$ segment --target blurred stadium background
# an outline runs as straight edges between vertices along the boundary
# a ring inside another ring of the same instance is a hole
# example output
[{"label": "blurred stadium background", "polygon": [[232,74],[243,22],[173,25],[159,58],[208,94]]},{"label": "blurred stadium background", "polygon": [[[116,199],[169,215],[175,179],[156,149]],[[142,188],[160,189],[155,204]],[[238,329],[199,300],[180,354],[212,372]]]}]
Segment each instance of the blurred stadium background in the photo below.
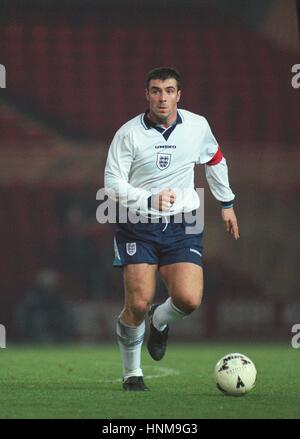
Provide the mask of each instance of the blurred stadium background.
[{"label": "blurred stadium background", "polygon": [[[201,114],[207,118],[228,159],[231,184],[236,195],[236,210],[240,224],[241,239],[236,243],[224,233],[219,206],[209,193],[202,170],[197,173],[196,185],[205,188],[205,299],[200,311],[173,328],[178,340],[225,340],[237,338],[250,341],[269,340],[290,342],[292,325],[299,322],[300,313],[298,256],[299,216],[299,91],[291,87],[291,67],[299,61],[299,37],[297,23],[296,2],[292,0],[212,1],[177,0],[143,1],[128,0],[1,1],[0,22],[0,63],[6,67],[6,88],[0,89],[0,278],[0,323],[6,326],[8,342],[94,342],[115,340],[115,319],[121,309],[123,294],[121,270],[112,269],[113,249],[113,226],[97,224],[95,216],[97,207],[96,192],[103,184],[103,170],[110,141],[116,130],[130,118],[145,110],[144,81],[146,73],[154,67],[168,65],[177,67],[184,78],[182,107]],[[158,283],[158,300],[163,300],[166,294],[163,285]]]}]

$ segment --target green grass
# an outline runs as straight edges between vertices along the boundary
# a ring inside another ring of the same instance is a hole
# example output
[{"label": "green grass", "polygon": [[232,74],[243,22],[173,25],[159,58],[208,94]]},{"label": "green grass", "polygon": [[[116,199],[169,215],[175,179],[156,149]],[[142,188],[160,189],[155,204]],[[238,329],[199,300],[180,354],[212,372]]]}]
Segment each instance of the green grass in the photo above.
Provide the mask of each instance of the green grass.
[{"label": "green grass", "polygon": [[[157,419],[245,418],[300,418],[300,351],[287,345],[250,345],[244,344],[204,345],[199,343],[191,345],[170,345],[165,358],[159,363],[152,361],[144,349],[143,354],[143,365],[146,384],[151,388],[151,392],[124,392],[119,381],[121,367],[117,346],[103,345],[96,346],[24,347],[8,347],[0,350],[0,418],[90,418]],[[213,366],[219,358],[230,352],[241,352],[250,357],[256,365],[258,372],[257,384],[255,389],[245,396],[238,398],[225,396],[216,389],[212,377]]]}]

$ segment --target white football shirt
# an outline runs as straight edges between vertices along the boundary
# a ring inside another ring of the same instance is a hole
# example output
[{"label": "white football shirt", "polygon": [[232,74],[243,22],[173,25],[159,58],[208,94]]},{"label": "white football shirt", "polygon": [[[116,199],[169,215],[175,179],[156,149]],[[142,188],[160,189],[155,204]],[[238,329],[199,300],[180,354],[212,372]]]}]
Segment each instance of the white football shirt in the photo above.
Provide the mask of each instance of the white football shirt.
[{"label": "white football shirt", "polygon": [[227,164],[219,149],[218,144],[212,133],[207,121],[204,117],[179,108],[176,122],[171,126],[167,128],[156,126],[149,120],[146,113],[137,116],[122,126],[116,133],[110,146],[105,171],[105,185],[106,193],[112,198],[127,207],[133,212],[139,211],[143,215],[162,215],[158,211],[148,205],[148,198],[163,189],[170,188],[176,192],[176,200],[169,212],[163,212],[164,217],[182,212],[189,212],[199,207],[199,198],[194,188],[194,170],[195,164],[206,164],[206,176],[210,189],[217,200],[224,202],[231,202],[235,197],[229,186]]}]

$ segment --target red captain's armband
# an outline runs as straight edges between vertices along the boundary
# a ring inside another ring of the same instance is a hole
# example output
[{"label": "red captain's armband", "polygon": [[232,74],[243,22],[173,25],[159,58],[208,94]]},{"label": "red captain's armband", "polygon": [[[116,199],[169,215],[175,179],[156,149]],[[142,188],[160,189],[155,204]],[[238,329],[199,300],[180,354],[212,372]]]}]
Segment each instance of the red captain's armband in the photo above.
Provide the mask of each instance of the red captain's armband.
[{"label": "red captain's armband", "polygon": [[219,145],[218,144],[218,149],[214,156],[213,157],[210,161],[205,164],[210,166],[218,164],[222,159],[223,157],[223,155],[220,149]]}]

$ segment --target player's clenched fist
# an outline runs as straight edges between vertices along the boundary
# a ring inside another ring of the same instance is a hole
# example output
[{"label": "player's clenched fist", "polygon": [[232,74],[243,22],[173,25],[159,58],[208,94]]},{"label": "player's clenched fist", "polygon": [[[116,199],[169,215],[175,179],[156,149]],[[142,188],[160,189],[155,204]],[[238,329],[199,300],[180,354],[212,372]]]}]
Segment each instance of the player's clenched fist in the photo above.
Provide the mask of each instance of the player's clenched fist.
[{"label": "player's clenched fist", "polygon": [[176,196],[175,192],[171,189],[163,189],[162,191],[157,194],[153,197],[153,207],[158,210],[161,211],[169,211],[172,206],[175,202],[176,200]]}]

